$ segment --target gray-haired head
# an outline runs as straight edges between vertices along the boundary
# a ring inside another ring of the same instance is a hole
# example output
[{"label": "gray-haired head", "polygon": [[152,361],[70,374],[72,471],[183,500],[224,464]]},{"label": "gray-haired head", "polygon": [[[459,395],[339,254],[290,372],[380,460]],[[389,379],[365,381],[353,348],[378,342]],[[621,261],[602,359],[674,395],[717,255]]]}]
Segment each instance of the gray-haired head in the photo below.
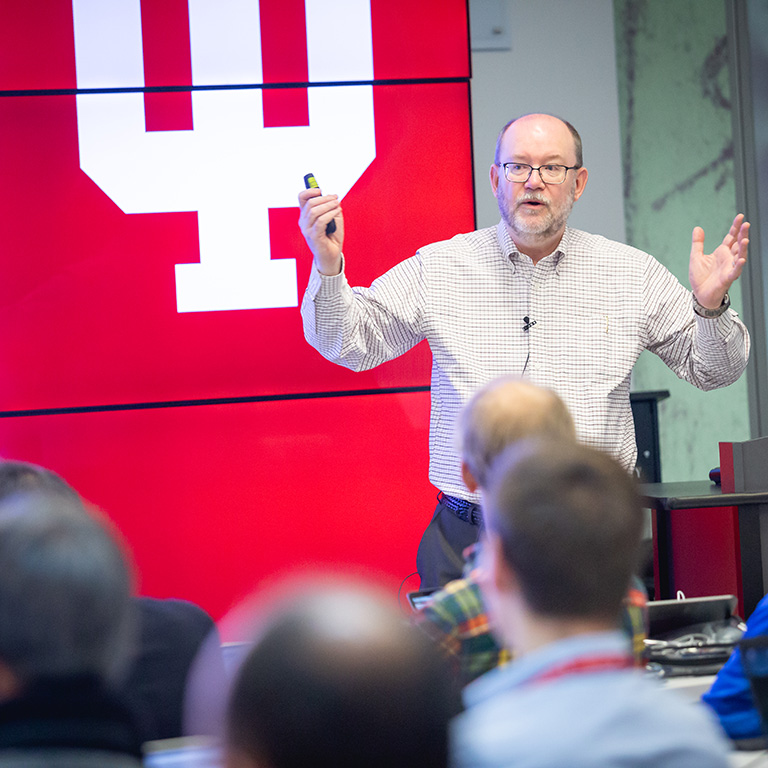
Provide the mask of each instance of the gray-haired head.
[{"label": "gray-haired head", "polygon": [[105,521],[99,520],[85,509],[77,494],[62,482],[48,487],[45,482],[6,493],[0,490],[0,660],[22,687],[44,679],[76,675],[92,675],[105,678],[118,671],[129,647],[131,572],[121,548]]},{"label": "gray-haired head", "polygon": [[80,498],[76,491],[59,475],[51,470],[32,463],[14,460],[0,460],[0,500],[20,491],[40,490],[68,497],[75,501]]},{"label": "gray-haired head", "polygon": [[559,396],[551,390],[533,384],[518,377],[507,376],[494,379],[476,392],[460,414],[458,426],[461,458],[480,488],[485,488],[489,469],[493,461],[507,446],[521,439],[533,436],[541,436],[570,442],[576,439],[574,423],[566,406]]}]

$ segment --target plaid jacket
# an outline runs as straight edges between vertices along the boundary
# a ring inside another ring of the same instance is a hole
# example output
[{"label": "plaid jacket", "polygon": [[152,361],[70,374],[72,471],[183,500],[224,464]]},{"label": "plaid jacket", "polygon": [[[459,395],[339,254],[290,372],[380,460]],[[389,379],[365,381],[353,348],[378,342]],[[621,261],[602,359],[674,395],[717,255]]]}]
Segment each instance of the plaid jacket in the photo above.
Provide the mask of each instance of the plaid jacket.
[{"label": "plaid jacket", "polygon": [[[463,578],[452,581],[436,594],[431,602],[418,613],[416,621],[423,631],[434,641],[453,669],[461,685],[465,685],[492,668],[506,663],[514,656],[509,649],[500,647],[491,632],[488,618],[481,596],[475,563],[478,548],[474,547],[465,565]],[[633,653],[639,667],[646,663],[643,659],[644,641],[647,635],[647,595],[641,581],[635,578],[625,598],[622,620],[623,629],[632,640]]]}]

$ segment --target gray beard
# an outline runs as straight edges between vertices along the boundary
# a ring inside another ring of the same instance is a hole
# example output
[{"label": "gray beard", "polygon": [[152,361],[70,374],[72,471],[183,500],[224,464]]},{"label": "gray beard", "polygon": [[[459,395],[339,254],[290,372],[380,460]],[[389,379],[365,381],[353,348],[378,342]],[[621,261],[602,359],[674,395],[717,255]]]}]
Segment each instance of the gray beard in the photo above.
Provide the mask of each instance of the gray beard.
[{"label": "gray beard", "polygon": [[[506,200],[502,198],[498,200],[499,209],[503,219],[511,231],[524,236],[529,240],[536,242],[543,242],[548,240],[563,228],[567,221],[574,204],[573,194],[576,190],[572,190],[571,199],[565,201],[561,210],[554,213],[550,205],[547,205],[545,217],[528,217],[511,209]],[[543,198],[535,193],[531,193],[523,199],[543,201]],[[518,203],[523,201],[518,199]]]}]

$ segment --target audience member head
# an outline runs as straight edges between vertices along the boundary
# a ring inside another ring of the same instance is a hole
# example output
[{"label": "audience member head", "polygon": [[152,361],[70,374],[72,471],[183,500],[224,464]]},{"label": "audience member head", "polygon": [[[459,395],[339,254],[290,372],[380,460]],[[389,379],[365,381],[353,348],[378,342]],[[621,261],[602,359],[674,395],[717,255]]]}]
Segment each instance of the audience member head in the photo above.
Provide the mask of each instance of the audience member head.
[{"label": "audience member head", "polygon": [[41,682],[84,675],[103,679],[116,672],[127,651],[131,582],[130,571],[120,547],[104,522],[87,512],[77,494],[58,477],[39,468],[0,462],[0,562],[3,566],[0,581],[0,700],[15,697],[27,687]]},{"label": "audience member head", "polygon": [[336,586],[283,601],[268,619],[262,634],[240,668],[229,703],[227,734],[228,768],[297,768],[331,766],[402,768],[447,765],[447,723],[458,710],[458,700],[447,673],[425,637],[406,622],[391,600],[357,587]]},{"label": "audience member head", "polygon": [[495,379],[477,391],[462,411],[459,421],[459,430],[463,477],[470,491],[485,487],[489,470],[494,459],[509,445],[527,437],[540,436],[570,442],[576,439],[574,423],[564,402],[553,391],[537,386],[519,378],[510,376]]},{"label": "audience member head", "polygon": [[524,441],[506,450],[492,466],[485,497],[485,519],[487,540],[484,550],[486,578],[482,586],[486,600],[504,640],[524,651],[531,638],[518,636],[531,627],[531,621],[550,622],[569,632],[579,626],[584,632],[615,627],[636,561],[642,526],[642,512],[634,481],[610,456],[580,444],[538,439]]},{"label": "audience member head", "polygon": [[76,504],[80,497],[74,489],[70,486],[56,473],[43,467],[28,462],[7,460],[0,460],[0,500],[20,491],[38,490],[60,495],[69,498]]}]

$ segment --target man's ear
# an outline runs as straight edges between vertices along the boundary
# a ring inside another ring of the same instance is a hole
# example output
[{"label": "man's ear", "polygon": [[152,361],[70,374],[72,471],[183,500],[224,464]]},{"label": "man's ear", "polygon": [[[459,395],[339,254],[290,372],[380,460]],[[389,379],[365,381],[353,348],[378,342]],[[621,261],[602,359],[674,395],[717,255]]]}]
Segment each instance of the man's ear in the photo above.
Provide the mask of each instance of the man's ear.
[{"label": "man's ear", "polygon": [[474,476],[465,461],[462,461],[461,466],[461,473],[463,481],[470,493],[476,492],[479,486]]},{"label": "man's ear", "polygon": [[490,168],[489,174],[490,180],[491,185],[494,196],[497,196],[497,191],[499,183],[499,172],[498,167],[494,163]]},{"label": "man's ear", "polygon": [[584,166],[576,170],[576,187],[574,195],[574,201],[578,200],[583,193],[588,179],[588,171]]}]

